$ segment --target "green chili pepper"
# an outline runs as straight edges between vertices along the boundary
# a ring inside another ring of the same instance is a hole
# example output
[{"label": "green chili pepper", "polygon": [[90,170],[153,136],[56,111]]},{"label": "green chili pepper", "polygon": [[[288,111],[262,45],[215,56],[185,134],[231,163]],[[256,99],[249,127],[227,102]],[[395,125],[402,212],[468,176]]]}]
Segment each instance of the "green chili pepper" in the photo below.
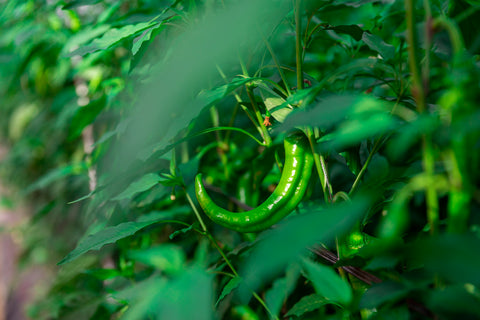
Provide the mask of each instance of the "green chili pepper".
[{"label": "green chili pepper", "polygon": [[209,196],[206,191],[202,181],[202,175],[198,174],[195,179],[196,196],[200,205],[208,217],[213,221],[228,228],[242,232],[257,232],[266,229],[290,213],[298,204],[302,199],[307,188],[313,165],[313,159],[307,138],[303,133],[296,132],[287,136],[284,141],[285,153],[285,163],[281,178],[276,188],[270,196],[261,204],[256,208],[252,210],[244,212],[232,212],[222,208],[215,204]]}]

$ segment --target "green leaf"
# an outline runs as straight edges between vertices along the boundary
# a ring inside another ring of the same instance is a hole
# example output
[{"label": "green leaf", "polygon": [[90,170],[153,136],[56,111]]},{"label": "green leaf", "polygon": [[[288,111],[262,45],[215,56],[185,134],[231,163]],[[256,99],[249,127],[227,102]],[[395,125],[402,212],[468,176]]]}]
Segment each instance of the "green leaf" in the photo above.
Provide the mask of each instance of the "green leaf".
[{"label": "green leaf", "polygon": [[300,317],[304,314],[318,309],[323,306],[332,302],[327,301],[324,297],[318,294],[310,294],[312,295],[305,296],[300,299],[285,315],[285,317],[293,316]]},{"label": "green leaf", "polygon": [[67,55],[69,57],[77,55],[83,56],[84,55],[102,50],[105,50],[109,48],[130,37],[137,35],[146,30],[155,26],[159,26],[159,22],[145,22],[139,23],[135,25],[127,25],[121,28],[115,28],[108,31],[100,38],[95,39],[90,45],[84,46],[77,49]]},{"label": "green leaf", "polygon": [[230,280],[227,283],[224,287],[215,305],[215,307],[229,294],[239,286],[242,281],[242,278],[240,277],[235,277]]},{"label": "green leaf", "polygon": [[128,257],[134,260],[153,267],[157,268],[157,269],[167,273],[172,274],[179,272],[183,269],[186,260],[185,253],[178,246],[166,244],[161,245],[157,246],[146,249],[136,250],[131,250],[126,253]]},{"label": "green leaf", "polygon": [[153,212],[147,215],[142,216],[135,222],[126,222],[112,227],[108,227],[94,234],[92,234],[83,239],[77,244],[76,248],[72,251],[59,262],[58,261],[58,266],[74,260],[91,250],[98,250],[108,244],[114,243],[119,240],[132,235],[144,228],[171,218],[181,213],[185,212],[185,207],[181,207],[176,210],[161,212]]},{"label": "green leaf", "polygon": [[371,49],[377,52],[386,60],[390,60],[394,58],[395,54],[395,50],[394,46],[391,45],[384,42],[381,38],[376,35],[366,32],[364,32],[361,38],[366,45]]},{"label": "green leaf", "polygon": [[116,196],[111,199],[114,200],[118,200],[131,199],[136,194],[148,190],[157,184],[163,179],[157,174],[153,173],[147,173],[137,180],[131,183],[126,189]]},{"label": "green leaf", "polygon": [[332,267],[328,267],[306,259],[304,259],[302,264],[306,272],[306,276],[312,283],[315,288],[316,292],[323,296],[328,301],[332,303],[341,305],[345,307],[351,303],[352,299],[352,291],[348,284],[337,274],[332,269]]}]

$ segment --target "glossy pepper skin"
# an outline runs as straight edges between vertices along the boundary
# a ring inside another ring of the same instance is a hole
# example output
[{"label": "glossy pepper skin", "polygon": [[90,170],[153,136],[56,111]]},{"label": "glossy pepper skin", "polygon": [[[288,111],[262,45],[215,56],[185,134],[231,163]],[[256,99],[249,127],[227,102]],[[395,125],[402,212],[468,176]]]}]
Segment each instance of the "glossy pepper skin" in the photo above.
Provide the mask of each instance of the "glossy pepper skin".
[{"label": "glossy pepper skin", "polygon": [[307,188],[313,165],[313,159],[307,137],[302,133],[296,132],[287,136],[284,141],[285,153],[285,163],[281,178],[276,188],[270,196],[261,204],[257,208],[244,212],[232,212],[222,208],[215,204],[206,191],[202,181],[202,175],[198,174],[195,179],[195,183],[196,195],[199,203],[207,216],[213,221],[225,227],[241,232],[257,232],[268,228],[275,223],[279,221],[294,209],[302,199]]}]

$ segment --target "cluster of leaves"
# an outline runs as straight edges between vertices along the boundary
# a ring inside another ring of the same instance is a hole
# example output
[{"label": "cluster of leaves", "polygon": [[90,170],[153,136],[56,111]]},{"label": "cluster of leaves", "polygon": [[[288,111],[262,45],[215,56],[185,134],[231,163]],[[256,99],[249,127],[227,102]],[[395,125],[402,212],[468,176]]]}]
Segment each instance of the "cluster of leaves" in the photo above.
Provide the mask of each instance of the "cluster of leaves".
[{"label": "cluster of leaves", "polygon": [[[244,1],[189,0],[136,1],[81,0],[65,1],[9,0],[0,11],[2,69],[0,87],[4,102],[0,115],[0,138],[11,150],[0,168],[1,174],[38,208],[29,227],[38,231],[27,236],[32,245],[25,263],[34,260],[39,247],[48,248],[45,260],[61,265],[48,295],[30,309],[30,316],[41,319],[311,319],[326,318],[385,319],[473,317],[479,313],[480,257],[479,211],[480,157],[480,81],[479,1],[298,0]],[[296,211],[278,225],[259,234],[240,234],[209,222],[197,205],[192,180],[201,171],[216,202],[235,211],[259,205],[279,179],[283,161],[281,142],[284,134],[295,127],[305,130],[315,155],[315,170],[306,196]]]}]

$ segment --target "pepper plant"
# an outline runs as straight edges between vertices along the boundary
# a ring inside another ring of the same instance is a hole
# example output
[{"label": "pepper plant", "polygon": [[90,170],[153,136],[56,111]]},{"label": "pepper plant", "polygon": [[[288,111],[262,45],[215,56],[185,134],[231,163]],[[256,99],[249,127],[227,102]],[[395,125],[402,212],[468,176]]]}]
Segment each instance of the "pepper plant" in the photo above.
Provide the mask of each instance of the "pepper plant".
[{"label": "pepper plant", "polygon": [[[27,201],[32,207],[31,219],[24,227],[24,265],[35,264],[41,251],[43,262],[57,276],[47,291],[29,306],[28,316],[39,319],[426,319],[474,318],[479,314],[480,256],[480,168],[480,59],[479,1],[469,0],[316,0],[188,0],[73,1],[6,0],[1,7],[1,95],[0,140],[10,150],[0,166],[1,177],[18,195],[1,198],[3,202]],[[301,149],[289,139],[293,132],[301,132]],[[259,224],[250,229],[248,219],[258,219]]]}]

